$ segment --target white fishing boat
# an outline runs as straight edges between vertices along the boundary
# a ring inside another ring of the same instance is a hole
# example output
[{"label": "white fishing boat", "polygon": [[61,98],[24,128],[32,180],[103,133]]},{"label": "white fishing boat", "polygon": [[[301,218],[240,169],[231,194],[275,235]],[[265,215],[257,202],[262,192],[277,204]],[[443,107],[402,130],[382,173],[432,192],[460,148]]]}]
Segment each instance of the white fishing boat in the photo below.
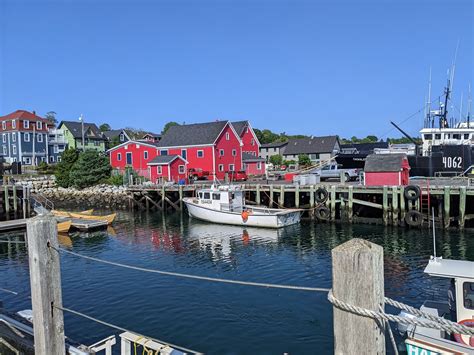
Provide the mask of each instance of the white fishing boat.
[{"label": "white fishing boat", "polygon": [[259,206],[246,206],[243,192],[238,186],[230,185],[231,186],[222,185],[196,191],[198,196],[184,199],[183,200],[188,210],[188,216],[213,223],[235,225],[239,225],[256,227],[279,228],[299,223],[302,211],[298,209],[276,209]]},{"label": "white fishing boat", "polygon": [[[466,326],[474,327],[474,262],[466,261],[444,259],[440,257],[432,257],[424,271],[431,276],[446,278],[452,279],[452,287],[451,291],[456,309],[456,312],[450,311],[448,300],[448,290],[446,290],[446,301],[437,301],[433,300],[425,301],[420,310],[433,315],[445,318]],[[445,331],[417,326],[403,326],[399,324],[398,327],[401,334],[406,336],[405,343],[408,354],[425,354],[429,355],[434,354],[474,354],[474,336],[470,337],[466,335],[456,334],[452,336]],[[416,317],[403,311],[401,315],[411,318]]]}]

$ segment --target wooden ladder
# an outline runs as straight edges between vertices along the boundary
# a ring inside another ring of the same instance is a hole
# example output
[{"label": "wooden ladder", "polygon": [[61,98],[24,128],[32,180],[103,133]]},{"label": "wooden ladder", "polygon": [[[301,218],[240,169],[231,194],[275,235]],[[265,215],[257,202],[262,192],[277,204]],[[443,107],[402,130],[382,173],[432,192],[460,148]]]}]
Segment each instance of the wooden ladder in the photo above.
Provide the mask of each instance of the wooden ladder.
[{"label": "wooden ladder", "polygon": [[430,226],[430,219],[431,211],[430,190],[430,184],[428,179],[427,178],[426,183],[426,184],[421,190],[420,198],[420,202],[421,206],[420,205],[421,212],[424,218],[428,221],[428,225]]}]

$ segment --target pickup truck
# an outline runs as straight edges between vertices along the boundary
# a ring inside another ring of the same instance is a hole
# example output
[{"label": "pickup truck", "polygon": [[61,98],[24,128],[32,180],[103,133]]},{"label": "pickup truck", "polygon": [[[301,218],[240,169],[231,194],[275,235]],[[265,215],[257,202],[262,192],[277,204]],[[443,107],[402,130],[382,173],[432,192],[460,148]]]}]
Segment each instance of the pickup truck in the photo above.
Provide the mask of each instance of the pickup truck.
[{"label": "pickup truck", "polygon": [[198,169],[192,168],[188,170],[188,174],[189,178],[191,181],[204,180],[208,180],[209,174],[210,176],[209,171],[203,171],[202,169]]},{"label": "pickup truck", "polygon": [[311,173],[320,175],[321,181],[328,179],[335,178],[340,178],[342,172],[344,172],[344,181],[347,182],[353,180],[357,180],[359,177],[359,169],[343,169],[339,164],[334,163],[325,166],[321,168],[313,169]]},{"label": "pickup truck", "polygon": [[231,179],[233,181],[245,181],[249,178],[248,177],[245,171],[231,171],[229,172],[228,173],[229,179]]}]

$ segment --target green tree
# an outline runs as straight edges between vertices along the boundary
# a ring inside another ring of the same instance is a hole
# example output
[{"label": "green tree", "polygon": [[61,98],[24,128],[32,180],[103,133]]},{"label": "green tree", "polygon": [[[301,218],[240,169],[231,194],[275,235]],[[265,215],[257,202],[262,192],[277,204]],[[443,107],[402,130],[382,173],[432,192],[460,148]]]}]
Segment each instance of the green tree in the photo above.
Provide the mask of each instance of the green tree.
[{"label": "green tree", "polygon": [[104,123],[99,126],[99,130],[102,132],[109,131],[111,130],[111,126],[108,124],[106,123]]},{"label": "green tree", "polygon": [[45,114],[45,119],[47,119],[51,125],[55,126],[57,125],[57,121],[56,117],[57,113],[53,111],[50,111]]},{"label": "green tree", "polygon": [[274,155],[269,158],[270,163],[274,165],[274,166],[278,166],[282,164],[283,163],[283,159],[282,155]]},{"label": "green tree", "polygon": [[179,124],[179,123],[172,121],[167,123],[166,123],[162,131],[162,134],[165,134],[168,130],[170,128],[173,126],[178,126]]},{"label": "green tree", "polygon": [[78,152],[74,149],[71,148],[64,151],[61,155],[61,161],[57,164],[55,172],[56,182],[58,186],[64,187],[68,187],[72,185],[70,177],[70,173],[71,169],[77,160],[78,158]]},{"label": "green tree", "polygon": [[120,144],[121,144],[119,135],[114,137],[108,142],[108,149],[112,148]]},{"label": "green tree", "polygon": [[109,178],[112,169],[109,163],[109,159],[107,157],[95,150],[87,150],[80,153],[70,172],[70,177],[72,185],[81,188],[89,187]]},{"label": "green tree", "polygon": [[300,166],[307,166],[311,165],[311,161],[308,155],[306,154],[300,154],[298,157],[298,162]]}]

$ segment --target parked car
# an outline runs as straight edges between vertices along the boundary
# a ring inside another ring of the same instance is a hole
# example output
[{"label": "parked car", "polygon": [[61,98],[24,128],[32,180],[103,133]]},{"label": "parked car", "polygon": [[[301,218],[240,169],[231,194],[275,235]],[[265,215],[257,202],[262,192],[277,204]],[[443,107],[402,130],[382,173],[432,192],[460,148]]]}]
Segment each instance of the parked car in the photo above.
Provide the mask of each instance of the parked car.
[{"label": "parked car", "polygon": [[229,172],[228,173],[229,179],[231,179],[233,181],[246,181],[248,178],[247,173],[244,171],[231,171]]},{"label": "parked car", "polygon": [[203,171],[202,169],[196,168],[192,168],[188,170],[189,181],[204,180],[208,180],[210,174],[209,171]]},{"label": "parked car", "polygon": [[332,178],[340,178],[342,171],[344,174],[344,181],[357,180],[359,176],[359,169],[345,169],[340,167],[342,166],[336,163],[332,163],[321,168],[311,170],[311,173],[320,175],[321,181]]}]

